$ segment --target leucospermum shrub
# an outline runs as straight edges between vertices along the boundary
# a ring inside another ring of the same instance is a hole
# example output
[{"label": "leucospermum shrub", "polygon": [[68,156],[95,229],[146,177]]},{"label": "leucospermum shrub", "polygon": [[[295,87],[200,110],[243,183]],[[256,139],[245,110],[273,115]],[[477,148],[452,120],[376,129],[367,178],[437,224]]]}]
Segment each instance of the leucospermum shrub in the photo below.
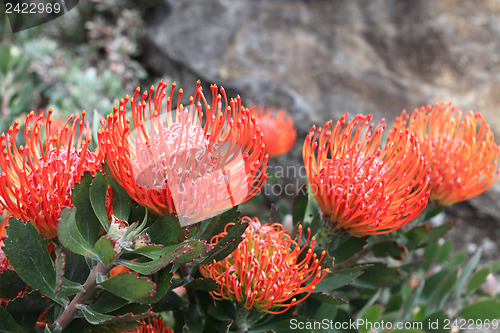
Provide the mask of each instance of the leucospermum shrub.
[{"label": "leucospermum shrub", "polygon": [[[240,97],[228,98],[223,88],[212,85],[208,99],[198,81],[194,95],[182,102],[182,90],[161,81],[158,87],[123,98],[100,125],[97,143],[92,143],[89,125],[76,114],[54,132],[51,118],[29,114],[24,125],[24,138],[16,138],[23,126],[17,121],[6,134],[1,134],[0,177],[0,203],[5,217],[0,227],[0,330],[8,332],[290,332],[338,332],[347,327],[359,332],[386,331],[409,328],[414,332],[444,331],[464,321],[486,329],[499,327],[500,303],[490,277],[500,270],[499,263],[479,266],[480,250],[469,259],[461,252],[455,253],[446,234],[457,222],[446,220],[438,226],[428,221],[445,205],[470,198],[491,186],[498,176],[497,162],[500,149],[482,116],[477,113],[453,116],[453,108],[439,104],[397,118],[383,144],[384,123],[371,124],[371,116],[357,115],[327,122],[321,129],[312,128],[302,146],[308,183],[298,192],[291,210],[292,227],[286,230],[276,209],[271,210],[269,222],[241,216],[237,208],[258,194],[266,179],[267,155],[285,154],[295,143],[293,123],[280,112],[272,117],[244,107]],[[273,131],[289,134],[284,141],[273,138]],[[488,279],[489,288],[480,287]]]}]

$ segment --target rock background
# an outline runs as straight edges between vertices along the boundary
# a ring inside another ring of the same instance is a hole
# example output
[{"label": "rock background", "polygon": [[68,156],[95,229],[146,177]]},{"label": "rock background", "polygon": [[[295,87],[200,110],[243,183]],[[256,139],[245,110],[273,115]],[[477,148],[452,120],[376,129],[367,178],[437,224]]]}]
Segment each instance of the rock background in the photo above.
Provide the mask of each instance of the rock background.
[{"label": "rock background", "polygon": [[[338,119],[344,112],[373,114],[376,121],[386,116],[389,123],[405,108],[410,111],[417,107],[442,101],[453,101],[455,105],[466,110],[481,111],[500,142],[500,0],[463,1],[443,0],[383,0],[361,1],[305,0],[258,0],[254,1],[230,0],[162,0],[148,19],[147,41],[143,45],[146,63],[160,76],[168,75],[186,89],[199,78],[204,82],[221,84],[233,95],[240,93],[245,105],[260,103],[284,107],[291,113],[298,128],[299,136],[295,150],[288,156],[279,158],[275,163],[285,165],[301,165],[301,142],[313,123],[322,125],[329,119]],[[463,233],[462,242],[488,243],[490,255],[496,257],[499,249],[496,239],[500,234],[500,182],[495,187],[476,199],[452,207],[451,212],[464,220],[460,225],[473,224],[479,226],[471,232]]]}]

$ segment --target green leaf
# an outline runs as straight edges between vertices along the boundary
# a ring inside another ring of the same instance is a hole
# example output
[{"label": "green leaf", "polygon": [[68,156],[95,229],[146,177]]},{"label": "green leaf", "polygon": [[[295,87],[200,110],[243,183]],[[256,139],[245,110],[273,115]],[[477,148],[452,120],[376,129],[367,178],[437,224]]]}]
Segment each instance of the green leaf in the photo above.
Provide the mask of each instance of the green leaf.
[{"label": "green leaf", "polygon": [[130,215],[131,209],[131,202],[132,200],[126,191],[116,180],[113,176],[107,164],[106,163],[103,167],[107,180],[108,184],[111,185],[113,198],[112,204],[113,208],[113,215],[117,217],[118,219],[127,221]]},{"label": "green leaf", "polygon": [[106,266],[108,265],[116,258],[115,247],[116,242],[109,237],[110,236],[105,235],[100,238],[96,243],[94,247],[96,253],[101,260]]},{"label": "green leaf", "polygon": [[348,304],[348,301],[345,300],[328,294],[313,292],[310,296],[311,298],[319,301],[323,303],[327,303],[331,304],[340,305]]},{"label": "green leaf", "polygon": [[367,269],[371,265],[358,265],[360,266],[355,266],[338,270],[330,271],[323,280],[318,283],[315,288],[315,292],[322,293],[332,294],[335,289],[339,288],[351,283]]},{"label": "green leaf", "polygon": [[115,295],[130,301],[148,301],[154,295],[156,286],[153,282],[146,278],[140,277],[136,274],[132,273],[123,273],[104,280],[105,281],[98,281],[99,286]]},{"label": "green leaf", "polygon": [[72,203],[76,208],[75,219],[78,229],[85,240],[89,245],[93,246],[99,237],[101,229],[101,224],[94,212],[90,199],[90,191],[92,179],[92,173],[87,171],[81,178],[79,183],[74,186],[71,197]]},{"label": "green leaf", "polygon": [[433,242],[426,246],[425,245],[423,257],[428,260],[435,261],[436,261],[436,258],[439,254],[441,249],[441,245],[437,242]]},{"label": "green leaf", "polygon": [[412,250],[417,248],[422,245],[424,237],[430,234],[433,227],[427,224],[422,224],[416,227],[415,227],[408,231],[403,234],[407,240],[406,245],[409,250]]},{"label": "green leaf", "polygon": [[457,280],[458,270],[456,269],[450,273],[446,275],[446,277],[439,282],[436,287],[430,295],[427,303],[428,305],[427,311],[432,313],[440,309],[442,309],[450,294],[450,293],[454,286]]},{"label": "green leaf", "polygon": [[456,283],[455,290],[455,296],[457,301],[461,304],[461,293],[466,281],[472,273],[478,264],[480,259],[482,250],[481,251],[481,247],[476,253],[469,261],[458,278],[457,285]]},{"label": "green leaf", "polygon": [[423,323],[424,327],[423,328],[425,332],[434,333],[445,333],[450,331],[449,329],[445,329],[447,322],[448,324],[449,318],[443,310],[440,310],[423,319]]},{"label": "green leaf", "polygon": [[119,259],[117,263],[129,268],[143,275],[149,275],[154,273],[165,267],[173,262],[175,258],[179,258],[182,254],[186,253],[192,250],[193,248],[189,242],[184,242],[183,244],[166,247],[164,248],[165,254],[158,259],[145,262],[134,262],[127,260]]},{"label": "green leaf", "polygon": [[447,239],[440,247],[438,258],[438,263],[442,263],[446,261],[449,257],[452,252],[453,248],[453,244],[452,244],[451,240]]},{"label": "green leaf", "polygon": [[23,294],[22,296],[10,301],[7,305],[6,310],[11,314],[12,318],[26,330],[31,332],[34,326],[37,320],[44,309],[50,304],[48,300],[43,297],[39,292],[33,291],[32,292]]},{"label": "green leaf", "polygon": [[147,233],[151,236],[151,242],[155,244],[162,244],[166,246],[178,244],[185,240],[186,236],[186,229],[181,227],[178,218],[173,214],[168,214],[163,216],[158,219],[147,229]]},{"label": "green leaf", "polygon": [[277,332],[275,333],[288,332],[292,332],[311,333],[315,332],[312,326],[314,324],[310,318],[304,317],[294,316],[294,317],[282,320],[277,320],[268,322],[258,325],[251,327],[248,331],[248,333]]},{"label": "green leaf", "polygon": [[47,248],[46,243],[33,225],[29,222],[25,224],[21,221],[16,219],[11,219],[7,228],[7,236],[4,241],[5,246],[3,250],[9,260],[10,264],[23,280],[31,287],[39,290],[48,297],[54,299],[55,293],[55,271],[53,263]]},{"label": "green leaf", "polygon": [[129,301],[108,292],[103,292],[96,300],[96,301],[89,306],[94,311],[100,313],[107,313],[118,310],[127,304],[129,304]]},{"label": "green leaf", "polygon": [[490,272],[490,267],[484,267],[474,273],[468,282],[466,290],[466,294],[470,294],[471,292],[475,290],[479,287],[485,282],[487,277]]},{"label": "green leaf", "polygon": [[384,241],[378,242],[373,245],[371,249],[375,256],[380,257],[385,257],[389,256],[395,259],[400,260],[404,260],[408,254],[408,249],[404,245],[404,244],[398,241],[391,240]]},{"label": "green leaf", "polygon": [[495,261],[497,262],[494,262],[490,264],[491,268],[491,272],[492,274],[496,274],[500,269],[500,261]]},{"label": "green leaf", "polygon": [[153,311],[155,312],[159,312],[172,310],[176,310],[186,308],[189,306],[189,303],[174,292],[170,289],[163,298],[159,301],[154,304],[153,305]]},{"label": "green leaf", "polygon": [[227,229],[227,234],[218,241],[214,246],[212,250],[208,252],[206,257],[203,260],[202,264],[212,263],[214,260],[218,261],[223,259],[233,252],[241,242],[244,238],[242,236],[246,229],[248,225],[245,221],[239,220],[233,225]]},{"label": "green leaf", "polygon": [[99,257],[94,250],[80,232],[76,222],[76,218],[75,217],[77,209],[76,207],[65,207],[61,212],[60,219],[58,225],[58,236],[59,240],[65,247],[74,252],[84,256],[90,256],[96,259]]},{"label": "green leaf", "polygon": [[416,304],[420,297],[424,288],[424,284],[422,283],[416,288],[412,290],[410,289],[408,284],[405,285],[412,291],[407,297],[404,297],[405,301],[403,305],[403,312],[401,316],[401,320],[406,321],[409,316],[410,313],[413,309],[415,304]]},{"label": "green leaf", "polygon": [[[206,241],[196,240],[191,240],[186,242],[192,247],[187,251],[183,253],[172,261],[175,265],[179,265],[184,263],[188,263],[198,258],[200,258],[214,248],[211,245],[206,243]],[[174,272],[176,269],[174,266]]]},{"label": "green leaf", "polygon": [[62,287],[64,274],[65,262],[65,253],[61,251],[61,247],[56,248],[56,257],[55,264],[54,262],[56,272],[55,273],[56,279],[54,289],[55,287],[55,295],[57,299],[62,300],[64,298],[59,295],[60,288]]},{"label": "green leaf", "polygon": [[104,314],[96,312],[92,308],[88,306],[83,304],[80,304],[76,306],[82,313],[87,321],[92,324],[94,325],[98,325],[114,318],[114,316]]},{"label": "green leaf", "polygon": [[0,333],[26,333],[23,329],[12,317],[4,308],[0,306]]},{"label": "green leaf", "polygon": [[[330,320],[334,320],[340,305],[334,304],[326,303],[315,301],[317,300],[310,300],[306,301],[305,306],[299,307],[299,313],[301,315],[311,318],[317,318],[317,320],[323,319]],[[300,313],[301,309],[304,309],[303,313]]]},{"label": "green leaf", "polygon": [[185,310],[184,311],[184,315],[185,327],[187,327],[190,332],[202,332],[205,320],[205,318],[201,316],[199,312],[197,307],[193,305],[191,305]]},{"label": "green leaf", "polygon": [[140,254],[144,256],[154,260],[158,259],[163,255],[165,254],[164,245],[159,245],[151,244],[133,250],[128,253]]},{"label": "green leaf", "polygon": [[432,275],[425,280],[424,287],[422,291],[422,298],[427,302],[431,295],[431,294],[437,290],[439,285],[442,281],[446,279],[446,277],[450,272],[450,270],[444,269]]},{"label": "green leaf", "polygon": [[[370,324],[364,325],[360,325],[359,332],[362,333],[366,333],[370,331],[369,326],[371,324],[372,325],[378,323],[381,315],[381,307],[378,305],[374,305],[367,309],[363,319],[362,317],[363,323],[370,323]],[[357,318],[360,318],[359,314]]]},{"label": "green leaf", "polygon": [[208,303],[207,313],[211,316],[221,321],[232,321],[235,316],[235,308],[234,303],[227,301],[221,301],[216,304],[213,302]]},{"label": "green leaf", "polygon": [[484,299],[477,302],[466,307],[462,310],[458,316],[465,319],[482,320],[488,320],[500,319],[500,304],[498,300],[492,299]]},{"label": "green leaf", "polygon": [[108,185],[107,178],[101,172],[97,172],[92,182],[90,190],[90,201],[95,214],[99,220],[106,232],[108,232],[110,227],[110,223],[108,219],[106,207],[106,196]]},{"label": "green leaf", "polygon": [[367,237],[356,237],[348,235],[346,236],[340,237],[335,240],[331,251],[329,251],[330,255],[335,258],[335,263],[340,263],[350,258],[357,253],[362,250],[367,243]]},{"label": "green leaf", "polygon": [[217,282],[209,278],[199,278],[193,280],[184,286],[189,289],[200,290],[209,292],[212,291],[217,290],[219,286]]},{"label": "green leaf", "polygon": [[403,302],[403,298],[402,298],[401,294],[392,294],[387,303],[385,307],[384,313],[388,313],[399,310],[400,309]]},{"label": "green leaf", "polygon": [[294,200],[292,214],[294,226],[304,221],[304,219],[306,215],[308,205],[309,197],[306,184],[304,184],[299,190]]},{"label": "green leaf", "polygon": [[214,236],[220,233],[224,232],[224,229],[228,223],[235,223],[239,220],[240,212],[236,209],[239,207],[235,206],[221,214],[222,215],[212,217],[211,219],[198,224],[196,231],[191,238],[205,240],[209,241]]},{"label": "green leaf", "polygon": [[0,70],[2,71],[3,75],[7,75],[8,70],[9,66],[10,56],[10,47],[8,43],[4,42],[2,46],[0,48]]},{"label": "green leaf", "polygon": [[348,312],[342,309],[339,309],[334,320],[335,323],[340,323],[341,327],[345,327],[338,330],[336,331],[339,332],[358,332],[355,326],[354,328],[349,324],[355,321]]},{"label": "green leaf", "polygon": [[118,322],[106,321],[98,325],[94,325],[90,323],[84,318],[78,318],[73,320],[65,330],[64,332],[77,333],[100,333],[123,332],[132,332],[139,326],[139,322],[136,320],[129,319],[125,321]]},{"label": "green leaf", "polygon": [[76,282],[71,281],[65,278],[63,278],[62,283],[62,285],[57,295],[58,299],[62,299],[79,293],[84,293],[85,291],[84,286]]},{"label": "green leaf", "polygon": [[467,256],[464,249],[455,254],[453,258],[448,262],[448,266],[449,268],[453,268],[458,266],[462,264],[466,261],[467,257]]},{"label": "green leaf", "polygon": [[9,299],[17,297],[18,294],[26,289],[26,284],[18,275],[14,270],[9,269],[0,274],[0,299],[2,298]]},{"label": "green leaf", "polygon": [[151,300],[151,303],[155,303],[159,301],[163,298],[170,288],[172,279],[173,273],[171,273],[171,266],[168,266],[163,269],[159,271],[157,275],[158,275],[156,280],[155,281],[156,285],[157,285],[155,294]]},{"label": "green leaf", "polygon": [[66,257],[65,273],[65,277],[69,280],[77,282],[83,284],[86,280],[90,272],[89,266],[88,266],[84,257],[71,251],[66,248],[62,247],[61,251],[65,253]]},{"label": "green leaf", "polygon": [[357,279],[365,283],[376,286],[387,286],[394,285],[398,281],[401,274],[400,270],[396,268],[389,268],[386,264],[378,263],[374,263],[373,266],[366,268],[365,273]]},{"label": "green leaf", "polygon": [[424,210],[425,211],[421,214],[424,214],[423,221],[428,221],[439,214],[443,211],[443,206],[435,206],[431,207],[430,203]]},{"label": "green leaf", "polygon": [[439,226],[432,226],[432,228],[430,232],[427,236],[423,237],[426,242],[434,242],[445,235],[448,232],[458,223],[458,219],[453,221],[447,222]]}]

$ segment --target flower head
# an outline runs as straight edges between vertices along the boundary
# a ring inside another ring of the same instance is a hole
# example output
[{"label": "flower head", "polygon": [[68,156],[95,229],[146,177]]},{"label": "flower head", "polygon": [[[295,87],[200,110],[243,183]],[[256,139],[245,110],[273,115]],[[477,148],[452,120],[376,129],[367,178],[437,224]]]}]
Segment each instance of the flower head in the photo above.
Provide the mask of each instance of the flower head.
[{"label": "flower head", "polygon": [[17,147],[16,136],[20,129],[18,120],[9,130],[7,134],[1,133],[0,138],[1,151],[0,158],[0,205],[6,210],[7,214],[27,222],[31,221],[42,235],[46,238],[55,238],[57,234],[57,223],[60,213],[63,208],[71,205],[71,194],[75,184],[79,182],[85,171],[94,172],[101,168],[102,155],[89,150],[88,146],[91,141],[89,123],[84,121],[85,113],[83,110],[81,120],[78,114],[69,116],[63,128],[58,129],[56,135],[49,135],[53,132],[51,115],[52,111],[50,108],[47,119],[40,115],[35,118],[34,111],[27,115],[24,130],[24,137],[25,145]]},{"label": "flower head", "polygon": [[[169,96],[166,92],[167,84],[161,81],[157,89],[153,87],[141,95],[139,87],[132,98],[126,96],[106,119],[100,121],[103,127],[99,132],[99,145],[106,153],[107,162],[113,175],[135,201],[158,215],[169,213],[176,213],[183,224],[197,222],[247,200],[257,194],[267,177],[265,173],[267,158],[262,140],[262,135],[254,120],[242,106],[239,97],[228,101],[224,89],[211,85],[212,100],[210,105],[206,100],[199,83],[194,96],[189,98],[189,107],[184,107],[180,102],[183,89],[179,89],[177,104],[173,101],[175,82],[171,87]],[[127,115],[128,106],[131,110],[132,123]]]},{"label": "flower head", "polygon": [[332,121],[327,122],[323,128],[316,131],[314,126],[305,140],[303,148],[303,156],[306,170],[314,195],[333,228],[357,236],[386,233],[396,230],[404,224],[419,215],[426,206],[429,193],[427,189],[429,181],[425,161],[414,135],[404,131],[398,131],[381,149],[380,145],[385,127],[383,120],[373,129],[370,116],[356,115],[353,120],[346,122],[347,113],[331,127]]},{"label": "flower head", "polygon": [[418,138],[421,148],[427,160],[431,173],[430,189],[431,193],[430,200],[439,205],[447,205],[466,200],[478,195],[490,187],[497,180],[500,170],[497,170],[497,164],[500,153],[500,146],[495,144],[493,134],[481,114],[470,111],[464,114],[461,109],[457,111],[451,104],[438,103],[433,106],[422,107],[414,110],[410,117],[404,112],[397,118],[394,127],[395,131],[407,127]]},{"label": "flower head", "polygon": [[[261,225],[257,218],[251,219],[246,217],[242,218],[250,223],[244,234],[244,239],[238,246],[234,252],[221,261],[210,264],[200,266],[200,271],[203,276],[211,278],[218,282],[220,288],[210,294],[216,299],[227,299],[237,303],[249,310],[253,308],[259,311],[271,313],[283,313],[293,306],[303,301],[313,292],[315,285],[323,279],[329,269],[322,269],[320,264],[325,254],[324,250],[319,259],[314,252],[315,238],[308,239],[304,247],[300,247],[302,228],[299,226],[299,240],[295,242],[279,223]],[[215,244],[227,234],[227,228],[234,224],[230,223],[226,227],[224,232],[212,238],[211,243]],[[299,294],[308,293],[299,299]],[[310,240],[310,248],[306,247]]]},{"label": "flower head", "polygon": [[144,319],[140,320],[140,326],[135,329],[134,331],[130,331],[129,333],[171,333],[175,332],[169,327],[166,327],[164,320],[160,317],[155,315],[154,316]]},{"label": "flower head", "polygon": [[275,157],[289,152],[294,146],[297,134],[291,117],[287,114],[285,109],[278,110],[274,107],[269,107],[265,108],[261,105],[257,106],[250,106],[249,109],[251,115],[255,117],[257,125],[259,126],[264,136],[264,142],[266,149],[266,151],[270,157]]}]

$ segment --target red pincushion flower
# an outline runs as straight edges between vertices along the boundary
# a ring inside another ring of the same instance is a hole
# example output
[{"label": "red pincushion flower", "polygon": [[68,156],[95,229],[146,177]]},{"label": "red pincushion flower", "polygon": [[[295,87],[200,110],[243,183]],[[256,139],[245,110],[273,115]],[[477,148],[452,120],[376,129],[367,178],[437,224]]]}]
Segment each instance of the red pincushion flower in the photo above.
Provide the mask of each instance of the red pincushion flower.
[{"label": "red pincushion flower", "polygon": [[432,106],[423,107],[414,110],[410,117],[404,112],[396,119],[394,127],[397,130],[407,127],[418,139],[431,171],[430,200],[439,205],[447,205],[466,200],[479,195],[495,183],[499,175],[500,170],[497,170],[497,164],[500,153],[500,147],[495,143],[493,134],[481,114],[470,111],[464,114],[461,109],[455,112],[455,107],[450,104],[439,103]]},{"label": "red pincushion flower", "polygon": [[41,115],[35,118],[33,111],[26,118],[24,133],[25,146],[17,147],[16,136],[20,129],[18,120],[9,130],[7,134],[0,135],[0,143],[2,152],[0,156],[0,165],[2,172],[0,176],[0,205],[6,210],[7,214],[26,222],[31,221],[43,237],[51,239],[57,237],[57,224],[61,209],[71,205],[71,193],[75,184],[79,182],[84,172],[89,171],[94,172],[101,168],[102,155],[88,150],[88,146],[91,140],[89,127],[89,123],[84,121],[86,111],[83,111],[81,121],[78,114],[69,116],[63,129],[57,129],[57,135],[50,136],[53,130],[51,116],[51,108],[46,119]]},{"label": "red pincushion flower", "polygon": [[[183,107],[180,103],[183,89],[179,90],[177,104],[173,103],[174,83],[167,98],[166,90],[167,84],[161,81],[157,89],[153,87],[139,97],[140,91],[138,87],[132,99],[125,97],[107,118],[107,121],[101,120],[102,128],[99,132],[99,145],[106,154],[107,162],[113,175],[135,201],[158,215],[169,213],[176,213],[184,224],[197,222],[247,200],[254,196],[259,191],[267,177],[265,173],[267,158],[262,140],[262,134],[249,114],[241,105],[240,97],[228,101],[224,89],[211,85],[212,101],[208,104],[198,82],[195,94],[189,98],[189,107]],[[131,108],[132,124],[127,116],[127,107]]]},{"label": "red pincushion flower", "polygon": [[357,115],[353,120],[346,122],[347,113],[330,130],[331,121],[327,122],[323,128],[316,131],[314,125],[303,144],[303,156],[306,170],[314,195],[331,226],[335,229],[357,236],[387,233],[397,229],[420,214],[426,206],[429,194],[428,187],[429,180],[425,160],[420,150],[415,136],[405,131],[397,131],[382,149],[380,145],[385,127],[382,120],[372,131],[374,125],[370,123],[372,116]]},{"label": "red pincushion flower", "polygon": [[[236,302],[248,310],[253,308],[259,311],[277,314],[285,312],[291,307],[305,300],[314,290],[316,285],[326,276],[328,269],[322,269],[320,264],[325,254],[324,250],[319,259],[314,252],[315,238],[308,239],[303,248],[299,246],[301,241],[302,229],[300,225],[298,233],[300,238],[296,241],[291,238],[289,233],[278,223],[261,225],[257,218],[251,219],[245,216],[244,219],[250,223],[244,234],[244,239],[230,255],[221,261],[210,264],[200,266],[200,273],[205,277],[209,277],[218,282],[220,289],[210,293],[217,300],[226,299]],[[212,238],[211,244],[215,244],[227,234],[227,228],[235,223],[230,223],[225,227],[225,231]],[[308,293],[299,300],[297,296],[304,293]],[[305,250],[310,240],[310,248]]]},{"label": "red pincushion flower", "polygon": [[264,142],[266,149],[266,151],[270,157],[275,157],[289,152],[293,147],[295,143],[297,134],[291,117],[286,113],[285,109],[280,109],[278,110],[274,107],[269,107],[265,108],[261,105],[257,106],[250,106],[249,109],[251,115],[255,117],[257,125],[259,126],[264,136]]},{"label": "red pincushion flower", "polygon": [[164,320],[160,317],[159,317],[155,315],[153,317],[149,317],[146,319],[142,319],[140,322],[140,326],[136,329],[133,331],[128,332],[130,333],[174,333],[174,332],[170,327],[166,327]]}]

